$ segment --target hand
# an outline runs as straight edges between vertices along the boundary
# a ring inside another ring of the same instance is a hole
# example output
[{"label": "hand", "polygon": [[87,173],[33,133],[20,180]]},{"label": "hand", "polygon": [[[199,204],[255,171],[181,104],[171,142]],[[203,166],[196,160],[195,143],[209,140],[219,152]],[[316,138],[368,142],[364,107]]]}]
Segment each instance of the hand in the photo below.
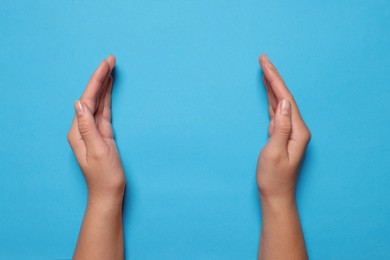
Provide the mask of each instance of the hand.
[{"label": "hand", "polygon": [[113,81],[111,73],[115,65],[115,57],[111,55],[101,63],[92,76],[86,88],[79,101],[75,101],[74,106],[76,113],[71,127],[68,134],[68,141],[81,168],[87,184],[88,190],[88,201],[105,201],[122,203],[125,185],[125,178],[123,169],[119,154],[113,136],[113,130],[111,124],[111,94]]},{"label": "hand", "polygon": [[269,133],[269,138],[268,142],[259,155],[257,170],[257,181],[260,197],[262,201],[279,201],[288,202],[295,201],[295,188],[299,165],[311,136],[309,129],[305,124],[300,114],[296,103],[292,95],[287,88],[282,78],[274,66],[264,54],[259,58],[259,62],[263,70],[264,74],[263,80],[266,88],[268,100],[270,122],[268,131]]}]

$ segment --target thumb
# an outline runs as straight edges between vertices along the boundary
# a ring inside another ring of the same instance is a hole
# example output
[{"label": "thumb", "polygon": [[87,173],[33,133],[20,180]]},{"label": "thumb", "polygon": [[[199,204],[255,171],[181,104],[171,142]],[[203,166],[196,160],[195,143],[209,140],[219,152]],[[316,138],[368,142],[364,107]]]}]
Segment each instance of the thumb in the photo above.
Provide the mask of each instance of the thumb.
[{"label": "thumb", "polygon": [[106,145],[102,137],[99,132],[95,122],[95,119],[92,113],[86,104],[78,100],[74,102],[74,106],[76,113],[78,128],[81,136],[85,143],[87,151],[91,153],[99,153],[104,150]]},{"label": "thumb", "polygon": [[270,140],[271,145],[275,148],[279,150],[283,150],[287,151],[288,142],[289,142],[292,130],[291,111],[291,104],[288,100],[284,99],[279,102],[275,115],[274,122],[274,128],[273,133]]}]

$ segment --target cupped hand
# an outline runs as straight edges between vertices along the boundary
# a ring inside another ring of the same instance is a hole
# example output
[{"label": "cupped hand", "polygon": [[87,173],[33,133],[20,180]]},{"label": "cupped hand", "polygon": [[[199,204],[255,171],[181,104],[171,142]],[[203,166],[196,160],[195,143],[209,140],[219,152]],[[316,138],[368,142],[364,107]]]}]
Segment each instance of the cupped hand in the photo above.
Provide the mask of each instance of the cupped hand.
[{"label": "cupped hand", "polygon": [[112,199],[121,202],[123,196],[125,184],[125,177],[120,157],[115,143],[111,121],[111,94],[113,83],[113,79],[111,73],[115,65],[115,57],[111,55],[103,60],[90,79],[85,90],[80,99],[74,102],[75,116],[71,127],[68,133],[68,141],[81,168],[87,184],[89,200],[112,201]]},{"label": "cupped hand", "polygon": [[268,131],[269,135],[268,142],[262,150],[259,156],[257,170],[257,182],[261,200],[288,201],[295,200],[295,189],[299,166],[307,146],[311,138],[311,134],[301,116],[296,103],[293,97],[275,67],[269,60],[265,54],[258,59],[264,73],[263,80],[266,88],[268,100],[270,122]]}]

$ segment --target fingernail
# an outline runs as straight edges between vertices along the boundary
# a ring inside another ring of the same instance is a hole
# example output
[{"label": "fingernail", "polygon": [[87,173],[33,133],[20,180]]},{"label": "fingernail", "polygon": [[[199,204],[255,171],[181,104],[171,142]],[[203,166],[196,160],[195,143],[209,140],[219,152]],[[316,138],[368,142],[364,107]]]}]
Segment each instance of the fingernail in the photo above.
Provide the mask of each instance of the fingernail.
[{"label": "fingernail", "polygon": [[269,59],[265,54],[264,56],[265,61],[266,59],[266,66],[272,70],[275,70],[275,68],[271,61]]},{"label": "fingernail", "polygon": [[291,110],[291,105],[289,101],[285,99],[283,101],[282,99],[281,114],[284,115],[289,115]]},{"label": "fingernail", "polygon": [[76,112],[78,115],[82,115],[84,112],[84,108],[82,104],[79,100],[76,100],[74,103],[74,107]]},{"label": "fingernail", "polygon": [[107,61],[111,58],[112,59],[116,59],[116,58],[112,53],[110,54],[109,54],[105,60]]}]

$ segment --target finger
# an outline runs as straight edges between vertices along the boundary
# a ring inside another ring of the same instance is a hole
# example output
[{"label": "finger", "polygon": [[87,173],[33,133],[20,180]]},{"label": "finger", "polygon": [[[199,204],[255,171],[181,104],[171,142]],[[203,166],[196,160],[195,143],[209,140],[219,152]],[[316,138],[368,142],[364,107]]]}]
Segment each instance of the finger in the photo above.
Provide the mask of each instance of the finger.
[{"label": "finger", "polygon": [[274,92],[277,98],[281,96],[288,97],[288,95],[291,95],[282,78],[276,68],[265,54],[262,54],[259,59],[259,62],[262,68],[264,73],[264,77],[268,80],[269,84]]},{"label": "finger", "polygon": [[274,66],[269,60],[266,55],[260,55],[259,61],[264,73],[264,77],[268,80],[270,87],[275,95],[275,96],[279,103],[281,100],[286,99],[291,103],[292,111],[291,109],[292,115],[292,122],[298,127],[303,127],[304,123],[294,99],[290,91],[289,91],[282,78],[279,74]]},{"label": "finger", "polygon": [[274,93],[273,92],[271,88],[267,79],[263,76],[263,82],[266,89],[267,97],[268,101],[268,105],[269,115],[271,119],[274,115],[277,107],[277,100]]},{"label": "finger", "polygon": [[77,117],[75,113],[74,117],[74,121],[73,119],[72,125],[67,135],[68,141],[70,145],[77,160],[80,162],[82,161],[83,157],[85,157],[85,153],[86,149],[85,144],[78,129],[77,121]]},{"label": "finger", "polygon": [[288,143],[289,143],[292,131],[291,112],[291,104],[287,99],[283,99],[278,105],[275,115],[274,120],[274,127],[272,135],[269,142],[270,142],[271,147],[279,152],[288,152]]},{"label": "finger", "polygon": [[104,99],[104,105],[103,114],[102,114],[104,119],[108,120],[106,121],[111,121],[111,98],[112,94],[113,80],[112,76],[110,76],[109,81]]},{"label": "finger", "polygon": [[103,87],[98,99],[98,106],[96,110],[96,113],[100,115],[101,114],[102,114],[104,107],[104,103],[106,92],[107,94],[108,83],[111,76],[111,73],[114,68],[116,62],[116,58],[112,55],[109,55],[106,59],[107,62],[109,66],[109,72],[106,78],[104,84],[103,82]]},{"label": "finger", "polygon": [[103,105],[102,106],[103,108],[101,113],[99,113],[98,120],[98,128],[103,138],[113,138],[113,132],[111,122],[111,107],[110,109],[111,103],[111,94],[112,90],[113,80],[112,76],[110,76],[108,82],[104,98],[102,98],[103,102],[102,101]]},{"label": "finger", "polygon": [[111,73],[115,66],[116,60],[115,56],[114,56],[111,54],[104,60],[108,63],[109,67],[109,71],[103,83],[103,86],[99,92],[98,96],[97,103],[96,113],[102,113],[103,108],[104,98],[106,91],[107,86],[109,77],[110,77]]},{"label": "finger", "polygon": [[266,78],[264,78],[267,89],[270,94],[271,102],[273,110],[276,111],[277,105],[278,105],[278,101],[275,95],[275,94],[272,89],[269,82]]},{"label": "finger", "polygon": [[94,117],[92,113],[86,104],[82,101],[76,101],[74,105],[76,112],[77,121],[79,132],[84,142],[86,147],[87,153],[96,154],[100,154],[106,150],[106,144],[100,134],[97,128]]},{"label": "finger", "polygon": [[99,97],[103,88],[104,88],[104,84],[110,72],[110,67],[109,63],[105,60],[104,59],[91,77],[84,92],[81,97],[80,100],[84,102],[93,113],[96,111]]},{"label": "finger", "polygon": [[116,62],[116,57],[114,55],[110,54],[106,59],[107,62],[110,67],[110,72],[114,69]]}]

